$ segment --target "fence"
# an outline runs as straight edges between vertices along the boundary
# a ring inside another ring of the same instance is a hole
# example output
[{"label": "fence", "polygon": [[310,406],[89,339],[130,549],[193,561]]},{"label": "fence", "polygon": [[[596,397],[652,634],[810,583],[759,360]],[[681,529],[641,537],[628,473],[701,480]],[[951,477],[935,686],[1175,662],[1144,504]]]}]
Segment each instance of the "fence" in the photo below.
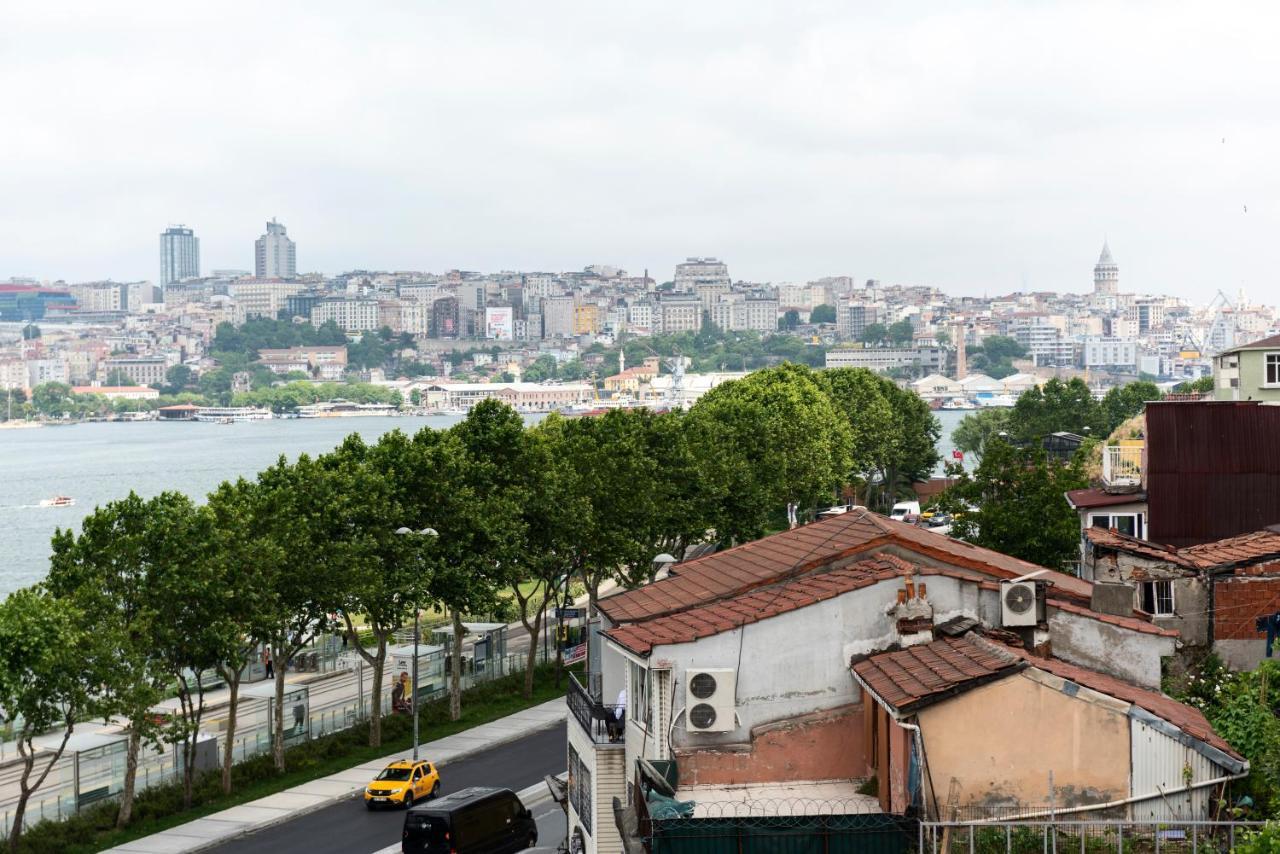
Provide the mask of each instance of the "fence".
[{"label": "fence", "polygon": [[881,814],[818,814],[814,815],[781,815],[727,818],[685,818],[665,819],[651,818],[641,823],[642,839],[649,854],[901,854],[909,850],[915,840],[915,821],[898,816]]},{"label": "fence", "polygon": [[1170,854],[1232,851],[1241,833],[1261,827],[1262,822],[1195,822],[1061,821],[1050,820],[1001,823],[920,822],[918,854],[1053,854],[1075,852],[1082,854],[1102,854],[1106,852],[1166,852]]},{"label": "fence", "polygon": [[[316,674],[310,681],[286,683],[286,745],[298,743],[357,726],[369,719],[372,670],[354,649],[344,649],[337,639],[307,649],[291,661],[292,669]],[[127,743],[122,735],[102,739],[103,743],[84,750],[67,750],[29,802],[24,824],[27,828],[44,820],[62,820],[99,801],[118,797],[123,787]],[[245,689],[266,683],[256,682],[241,686],[232,761],[241,762],[271,751],[272,731],[270,711],[273,698],[248,696]],[[138,758],[137,790],[182,780],[181,746],[165,745],[159,750],[143,747]],[[463,689],[526,670],[528,651],[486,657],[478,666],[464,653]],[[18,797],[21,763],[11,743],[0,750],[0,827],[7,836]],[[201,731],[216,748],[216,758],[208,759],[206,767],[220,763],[228,720],[225,694],[208,699]],[[448,678],[434,682],[422,679],[423,668],[433,666],[426,657],[420,663],[423,702],[447,695]],[[389,686],[382,692],[382,713],[391,713],[391,662],[388,658],[383,682]],[[537,646],[536,663],[554,661],[555,647]],[[288,698],[306,689],[301,719],[297,718],[296,703]],[[37,756],[36,776],[48,760]]]}]

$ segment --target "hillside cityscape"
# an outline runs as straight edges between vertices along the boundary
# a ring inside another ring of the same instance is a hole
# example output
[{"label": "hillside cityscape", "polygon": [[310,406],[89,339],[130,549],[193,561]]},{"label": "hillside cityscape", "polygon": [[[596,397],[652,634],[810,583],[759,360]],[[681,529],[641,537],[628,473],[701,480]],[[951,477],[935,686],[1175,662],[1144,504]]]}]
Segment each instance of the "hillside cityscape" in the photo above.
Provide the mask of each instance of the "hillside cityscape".
[{"label": "hillside cityscape", "polygon": [[[0,284],[0,387],[10,399],[2,417],[138,417],[164,408],[166,417],[189,417],[199,403],[222,412],[231,405],[298,415],[387,413],[397,406],[456,411],[495,394],[523,411],[548,411],[570,406],[648,403],[685,406],[719,382],[787,359],[819,367],[867,368],[909,385],[939,407],[1009,406],[1021,392],[1051,377],[1080,377],[1099,391],[1141,378],[1171,386],[1212,376],[1213,356],[1280,330],[1276,308],[1222,292],[1201,306],[1126,282],[1108,244],[1104,244],[1090,275],[1082,258],[1080,293],[1036,292],[953,298],[935,288],[835,275],[808,282],[759,283],[732,279],[727,260],[690,256],[665,275],[593,263],[576,272],[352,271],[333,276],[297,273],[297,246],[284,225],[272,219],[254,245],[254,269],[201,269],[198,235],[188,226],[171,226],[160,235],[157,281],[41,282],[14,276]],[[339,399],[365,408],[328,406]]]}]

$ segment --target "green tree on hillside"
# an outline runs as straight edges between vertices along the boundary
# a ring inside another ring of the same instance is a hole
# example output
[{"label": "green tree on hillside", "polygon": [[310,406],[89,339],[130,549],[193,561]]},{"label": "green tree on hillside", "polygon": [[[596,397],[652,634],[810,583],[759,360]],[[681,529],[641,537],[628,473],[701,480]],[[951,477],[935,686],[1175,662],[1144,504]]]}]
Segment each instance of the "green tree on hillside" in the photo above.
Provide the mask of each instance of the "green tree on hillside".
[{"label": "green tree on hillside", "polygon": [[829,323],[836,323],[836,310],[834,306],[827,304],[820,304],[812,309],[810,316],[810,322],[814,324]]},{"label": "green tree on hillside", "polygon": [[980,463],[985,447],[1003,432],[1007,432],[1010,418],[1010,410],[1005,408],[986,408],[965,415],[952,432],[952,441],[957,449],[974,457]]}]

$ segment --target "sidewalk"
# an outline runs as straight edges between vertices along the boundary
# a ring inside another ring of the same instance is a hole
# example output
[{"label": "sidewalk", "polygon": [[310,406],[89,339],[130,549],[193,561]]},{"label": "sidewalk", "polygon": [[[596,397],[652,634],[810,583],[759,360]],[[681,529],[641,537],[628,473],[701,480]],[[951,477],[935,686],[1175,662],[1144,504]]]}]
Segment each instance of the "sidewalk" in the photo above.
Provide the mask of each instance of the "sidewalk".
[{"label": "sidewalk", "polygon": [[[324,808],[355,795],[388,763],[404,757],[406,751],[402,750],[384,758],[207,816],[156,834],[138,839],[108,850],[120,854],[169,854],[200,851]],[[462,759],[486,749],[510,742],[555,725],[566,718],[565,699],[558,698],[526,710],[423,745],[423,755],[441,766],[446,774],[448,762]]]}]

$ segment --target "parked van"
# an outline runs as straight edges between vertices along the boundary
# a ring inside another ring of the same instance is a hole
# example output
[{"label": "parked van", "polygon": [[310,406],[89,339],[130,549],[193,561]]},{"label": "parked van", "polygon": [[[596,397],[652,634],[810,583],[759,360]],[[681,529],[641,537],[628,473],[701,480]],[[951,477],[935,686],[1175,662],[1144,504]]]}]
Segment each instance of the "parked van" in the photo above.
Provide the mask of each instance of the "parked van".
[{"label": "parked van", "polygon": [[411,809],[406,814],[402,836],[402,851],[417,854],[508,854],[536,846],[538,837],[537,827],[531,813],[510,789],[482,787],[471,787]]},{"label": "parked van", "polygon": [[905,501],[896,503],[891,510],[890,518],[901,521],[910,521],[919,517],[921,510],[919,501]]}]

